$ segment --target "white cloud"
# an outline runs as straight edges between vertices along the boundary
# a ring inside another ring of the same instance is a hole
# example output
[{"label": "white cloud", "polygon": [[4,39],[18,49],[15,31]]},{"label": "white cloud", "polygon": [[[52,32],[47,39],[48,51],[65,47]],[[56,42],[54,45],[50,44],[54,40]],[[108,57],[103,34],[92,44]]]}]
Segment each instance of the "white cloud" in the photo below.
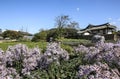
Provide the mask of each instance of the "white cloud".
[{"label": "white cloud", "polygon": [[79,9],[81,8],[76,8],[77,11],[81,10]]}]

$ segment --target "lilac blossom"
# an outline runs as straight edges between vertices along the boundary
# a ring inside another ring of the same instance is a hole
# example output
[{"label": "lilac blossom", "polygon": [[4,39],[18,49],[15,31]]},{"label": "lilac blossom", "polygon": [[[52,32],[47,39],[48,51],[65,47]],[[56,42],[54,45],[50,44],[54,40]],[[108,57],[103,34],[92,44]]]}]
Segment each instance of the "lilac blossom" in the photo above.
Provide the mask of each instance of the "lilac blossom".
[{"label": "lilac blossom", "polygon": [[[10,75],[10,77],[8,78],[12,79],[12,75],[10,74],[13,74],[17,75],[17,73],[15,73],[8,71],[11,69],[9,69],[10,67],[13,68],[14,72],[16,72],[15,68],[14,70],[15,64],[17,67],[17,62],[22,65],[20,69],[21,69],[20,72],[23,75],[31,75],[31,71],[34,70],[39,67],[40,69],[44,69],[48,67],[50,63],[54,62],[55,60],[58,64],[59,62],[59,60],[64,59],[62,60],[67,60],[69,59],[69,55],[67,51],[66,51],[60,47],[60,44],[56,43],[49,43],[46,50],[44,54],[41,54],[40,50],[37,46],[37,48],[29,49],[26,45],[22,44],[18,44],[14,46],[9,46],[5,53],[1,50],[0,51],[0,65],[1,63],[0,68],[5,70],[3,71],[2,69],[1,73],[3,73],[2,75],[6,77],[8,77]],[[11,72],[9,73],[9,75],[7,71]]]},{"label": "lilac blossom", "polygon": [[14,46],[9,46],[6,52],[6,57],[7,61],[5,61],[9,63],[8,64],[12,66],[14,61],[18,61],[23,59],[25,54],[27,53],[28,49],[26,45],[20,44],[18,44]]},{"label": "lilac blossom", "polygon": [[15,65],[12,63],[16,62],[20,62],[21,65],[22,63],[22,68],[21,73],[24,75],[28,74],[29,75],[30,75],[30,71],[35,69],[38,65],[37,62],[40,58],[41,54],[40,55],[40,51],[38,47],[33,49],[29,49],[26,45],[22,44],[18,44],[14,46],[10,46],[7,50],[5,55],[6,59],[6,61],[7,65],[12,67]]},{"label": "lilac blossom", "polygon": [[77,75],[79,78],[92,79],[119,79],[120,77],[117,75],[120,73],[115,71],[117,70],[110,69],[108,65],[107,64],[103,64],[99,62],[96,63],[92,65],[83,65],[85,66],[81,65],[79,68],[79,70]]},{"label": "lilac blossom", "polygon": [[89,52],[86,52],[84,60],[90,61],[93,60],[93,59],[96,55],[97,54],[101,51],[100,50],[94,47],[89,47],[87,51]]},{"label": "lilac blossom", "polygon": [[[46,50],[43,55],[38,47],[31,49],[29,49],[26,45],[22,44],[18,44],[14,46],[9,46],[9,48],[5,52],[0,49],[0,79],[20,79],[22,78],[18,75],[20,74],[24,75],[28,75],[34,78],[31,74],[31,70],[32,71],[38,68],[43,69],[45,69],[49,67],[49,66],[52,62],[56,62],[56,63],[60,64],[60,60],[69,60],[69,53],[63,49],[61,48],[59,43],[48,43],[47,48],[46,46]],[[95,46],[88,47],[81,45],[80,45],[77,47],[75,47],[75,52],[79,54],[80,53],[84,53],[84,60],[86,61],[93,62],[93,65],[80,65],[79,70],[77,76],[80,78],[82,78],[86,76],[86,79],[105,79],[119,79],[120,77],[120,70],[119,72],[120,66],[120,43],[112,44],[114,43],[109,43],[99,42],[98,44],[97,42]],[[15,62],[19,62],[20,66],[21,64],[20,72],[17,72],[17,71],[14,66],[15,66],[14,64]],[[101,64],[103,63],[99,63],[103,60],[107,63]],[[114,64],[116,67],[112,69],[109,67],[112,67]],[[95,62],[92,61],[95,60]]]},{"label": "lilac blossom", "polygon": [[69,59],[69,55],[68,52],[61,48],[59,43],[48,43],[47,48],[46,46],[46,51],[44,53],[38,61],[38,67],[41,69],[47,69],[49,65],[53,62],[55,62],[59,64],[61,63],[59,63],[60,59],[67,60]]},{"label": "lilac blossom", "polygon": [[23,61],[23,65],[22,63],[23,67],[22,72],[24,75],[26,74],[30,75],[30,71],[35,69],[36,67],[37,69],[38,63],[37,61],[41,58],[39,57],[41,57],[39,48],[33,48],[35,49],[31,49],[25,53]]},{"label": "lilac blossom", "polygon": [[101,43],[96,43],[96,48],[97,48],[102,51],[108,51],[112,49],[115,45],[116,44],[111,43],[107,43],[99,42]]},{"label": "lilac blossom", "polygon": [[109,65],[112,67],[114,65],[116,65],[117,68],[120,69],[120,43],[115,43],[117,44],[112,43],[108,43],[98,42],[100,43],[95,43],[97,44],[93,47],[87,47],[87,48],[84,46],[77,46],[79,47],[75,49],[77,49],[77,52],[82,52],[82,48],[83,50],[86,49],[88,50],[86,51],[84,51],[85,56],[84,59],[85,60],[89,62],[95,63],[92,61],[96,61],[96,62],[100,61],[104,61]]},{"label": "lilac blossom", "polygon": [[49,43],[46,50],[44,54],[44,56],[46,56],[48,61],[56,61],[58,64],[60,59],[67,60],[69,59],[69,55],[68,52],[61,48],[59,43]]},{"label": "lilac blossom", "polygon": [[4,55],[6,55],[4,51],[0,50],[0,79],[20,79],[20,77],[18,73],[17,74],[16,69],[12,68],[10,68],[8,67],[7,69],[6,64],[6,56]]},{"label": "lilac blossom", "polygon": [[12,68],[7,68],[3,65],[0,65],[0,79],[21,79],[21,78],[17,72],[16,73],[16,69]]},{"label": "lilac blossom", "polygon": [[88,52],[88,48],[87,47],[83,45],[79,45],[79,46],[74,48],[76,53],[81,53],[79,52],[84,53]]}]

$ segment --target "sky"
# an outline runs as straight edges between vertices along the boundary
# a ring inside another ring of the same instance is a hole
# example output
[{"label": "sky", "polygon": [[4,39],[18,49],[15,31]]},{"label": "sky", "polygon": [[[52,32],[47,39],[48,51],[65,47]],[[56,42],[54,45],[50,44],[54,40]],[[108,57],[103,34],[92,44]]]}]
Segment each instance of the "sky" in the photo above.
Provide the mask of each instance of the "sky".
[{"label": "sky", "polygon": [[79,28],[84,28],[89,24],[98,25],[103,24],[108,22],[118,27],[119,30],[120,26],[120,0],[0,0],[0,28],[3,30],[9,29],[10,30],[21,30],[26,31],[33,34],[39,32],[40,29],[45,29],[45,30],[53,28],[55,28],[55,18],[58,16],[64,15],[68,15],[71,19],[73,21],[75,21],[79,23]]}]

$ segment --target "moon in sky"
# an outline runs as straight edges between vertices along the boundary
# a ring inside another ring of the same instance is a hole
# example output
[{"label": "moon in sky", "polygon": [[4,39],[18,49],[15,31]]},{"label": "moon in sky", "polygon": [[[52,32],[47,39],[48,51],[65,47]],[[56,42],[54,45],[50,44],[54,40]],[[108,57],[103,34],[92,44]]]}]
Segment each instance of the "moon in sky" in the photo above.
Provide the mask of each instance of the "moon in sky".
[{"label": "moon in sky", "polygon": [[77,8],[75,9],[78,11],[81,9]]}]

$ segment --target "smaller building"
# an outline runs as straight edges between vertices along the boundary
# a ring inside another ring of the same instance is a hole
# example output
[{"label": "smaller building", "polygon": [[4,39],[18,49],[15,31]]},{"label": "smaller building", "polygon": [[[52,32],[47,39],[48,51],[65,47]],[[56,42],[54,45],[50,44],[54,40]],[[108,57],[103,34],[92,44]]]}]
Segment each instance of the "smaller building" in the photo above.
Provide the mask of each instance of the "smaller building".
[{"label": "smaller building", "polygon": [[23,39],[30,40],[32,40],[34,36],[27,36],[27,35],[23,37]]},{"label": "smaller building", "polygon": [[1,40],[5,39],[1,36],[0,35],[0,40]]},{"label": "smaller building", "polygon": [[96,25],[89,24],[86,28],[79,31],[78,32],[79,34],[84,35],[89,35],[102,34],[100,35],[107,34],[111,34],[116,31],[116,26],[112,25],[108,23],[104,23],[106,24]]}]

